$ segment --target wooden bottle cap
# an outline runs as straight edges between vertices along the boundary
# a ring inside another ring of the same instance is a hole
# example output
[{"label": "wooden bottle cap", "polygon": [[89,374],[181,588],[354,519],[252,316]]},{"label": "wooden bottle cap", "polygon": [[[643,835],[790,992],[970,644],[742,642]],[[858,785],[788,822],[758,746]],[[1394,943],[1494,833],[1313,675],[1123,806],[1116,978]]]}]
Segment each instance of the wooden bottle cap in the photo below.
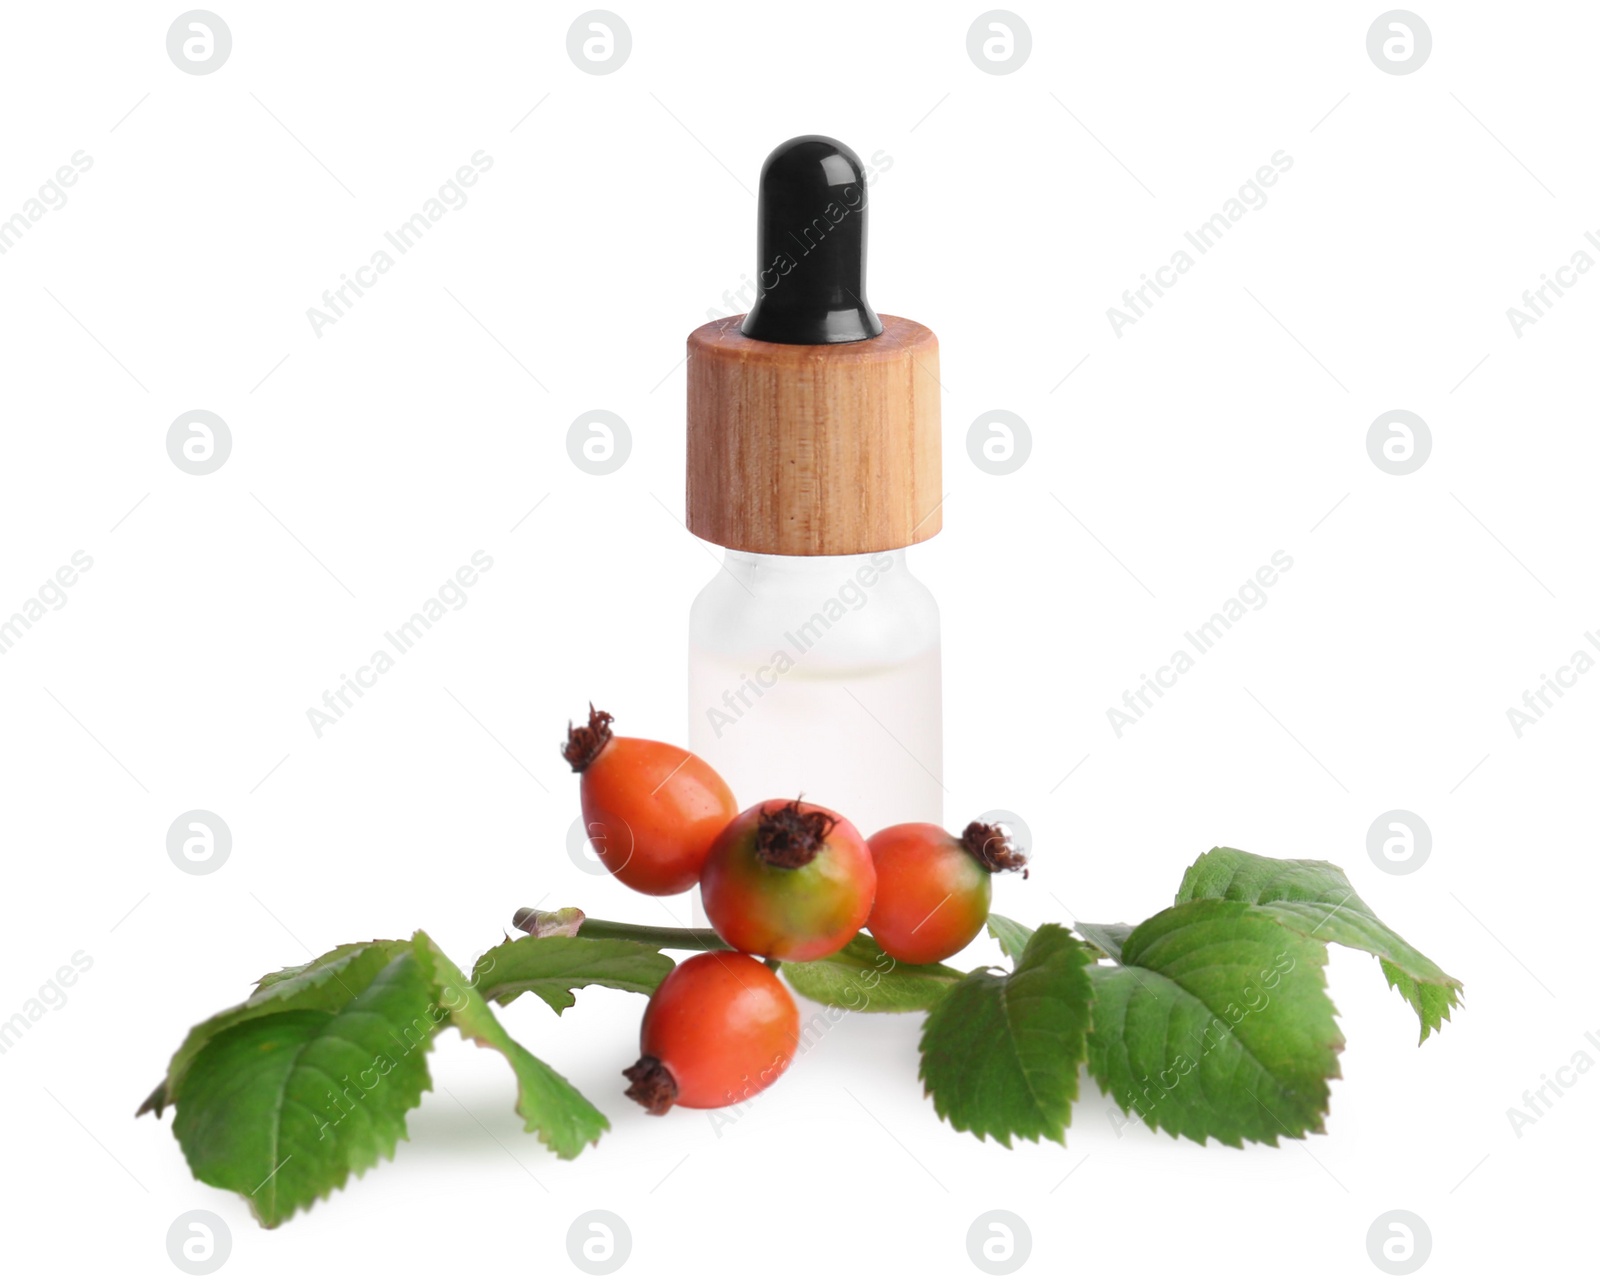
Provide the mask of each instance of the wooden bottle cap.
[{"label": "wooden bottle cap", "polygon": [[792,344],[753,340],[742,334],[738,315],[701,326],[688,336],[687,526],[692,533],[723,548],[779,555],[831,555],[867,553],[910,546],[934,535],[942,528],[940,402],[937,338],[929,329],[913,321],[881,314],[882,334],[850,343]]}]

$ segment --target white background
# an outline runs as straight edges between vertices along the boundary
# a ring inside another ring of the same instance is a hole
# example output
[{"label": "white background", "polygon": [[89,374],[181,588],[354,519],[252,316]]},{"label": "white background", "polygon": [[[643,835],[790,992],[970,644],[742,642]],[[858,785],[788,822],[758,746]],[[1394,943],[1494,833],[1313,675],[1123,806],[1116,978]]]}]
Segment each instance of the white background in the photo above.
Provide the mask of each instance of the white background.
[{"label": "white background", "polygon": [[[1379,71],[1364,44],[1380,4],[1023,6],[1033,54],[1014,74],[984,74],[965,51],[979,4],[627,5],[632,57],[609,76],[579,71],[565,45],[580,6],[219,4],[234,46],[220,71],[184,75],[165,52],[177,5],[12,6],[0,55],[0,219],[18,210],[80,148],[93,166],[0,260],[0,615],[16,611],[78,549],[95,565],[0,661],[7,877],[0,1013],[18,1008],[79,949],[94,965],[3,1058],[7,1271],[175,1281],[165,1231],[192,1207],[220,1213],[235,1241],[219,1282],[332,1281],[331,1256],[372,1280],[521,1273],[585,1282],[563,1250],[574,1217],[601,1207],[629,1224],[632,1280],[981,1279],[963,1251],[972,1219],[998,1207],[1028,1222],[1034,1250],[1018,1279],[1379,1281],[1365,1238],[1379,1212],[1412,1210],[1432,1229],[1431,1280],[1481,1281],[1575,1258],[1589,1271],[1598,1069],[1517,1138],[1506,1113],[1600,1029],[1590,938],[1597,675],[1516,737],[1505,712],[1600,630],[1594,563],[1596,273],[1517,338],[1505,313],[1600,228],[1593,141],[1600,14],[1585,4],[1431,7],[1432,57],[1409,76]],[[996,909],[1020,919],[1138,920],[1170,902],[1185,864],[1214,843],[1340,863],[1378,913],[1467,983],[1466,1008],[1419,1051],[1413,1017],[1370,960],[1336,949],[1329,975],[1347,1042],[1325,1137],[1239,1151],[1116,1129],[1089,1084],[1065,1148],[980,1143],[939,1123],[915,1080],[916,1016],[850,1018],[721,1135],[692,1110],[650,1120],[621,1095],[642,999],[592,989],[561,1019],[527,998],[505,1012],[511,1031],[596,1101],[614,1128],[577,1162],[560,1162],[519,1131],[504,1063],[447,1035],[399,1156],[271,1234],[237,1197],[193,1182],[165,1123],[132,1117],[190,1023],[242,997],[256,976],[347,940],[427,929],[463,964],[500,938],[521,903],[579,904],[593,915],[661,921],[660,909],[566,857],[577,790],[555,753],[566,720],[595,698],[636,735],[683,738],[686,610],[714,557],[682,529],[684,337],[753,266],[755,176],[774,144],[810,131],[892,159],[871,190],[871,301],[940,334],[945,401],[945,529],[914,560],[943,603],[949,821],[1004,807],[1033,829],[1034,879],[999,882]],[[305,714],[478,549],[495,561],[470,598],[320,739]],[[1105,714],[1278,549],[1295,561],[1269,598],[1119,739]],[[481,148],[494,163],[456,209],[320,339],[305,314]],[[1257,208],[1120,339],[1105,314],[1281,148],[1294,162]],[[195,807],[226,818],[235,847],[215,875],[180,873],[165,853],[167,825]],[[566,455],[567,425],[593,407],[624,417],[634,450],[618,473],[588,477]],[[167,459],[167,426],[195,407],[221,415],[234,439],[224,468],[195,478]],[[1434,851],[1414,875],[1377,870],[1366,851],[1368,824],[1394,807],[1427,819]],[[991,477],[967,457],[967,426],[997,407],[1029,423],[1034,451],[1020,471]],[[1432,456],[1403,478],[1368,460],[1367,426],[1398,407],[1432,427]]]}]

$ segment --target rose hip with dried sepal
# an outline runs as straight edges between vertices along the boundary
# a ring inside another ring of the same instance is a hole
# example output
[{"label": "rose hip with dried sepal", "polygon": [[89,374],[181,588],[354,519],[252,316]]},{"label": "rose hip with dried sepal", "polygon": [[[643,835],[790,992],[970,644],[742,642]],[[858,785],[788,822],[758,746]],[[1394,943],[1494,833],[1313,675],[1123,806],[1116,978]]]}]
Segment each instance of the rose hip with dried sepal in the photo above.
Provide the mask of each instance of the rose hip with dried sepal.
[{"label": "rose hip with dried sepal", "polygon": [[943,960],[969,944],[984,927],[990,908],[992,872],[1022,870],[1026,879],[1026,856],[1013,849],[1005,831],[994,825],[975,820],[958,839],[933,823],[898,824],[877,832],[867,840],[877,875],[877,893],[866,925],[876,942],[891,956],[908,964],[928,964]]},{"label": "rose hip with dried sepal", "polygon": [[668,743],[612,735],[612,716],[591,706],[587,724],[576,729],[570,724],[562,755],[580,778],[580,800],[587,833],[604,866],[624,884],[639,892],[658,896],[685,892],[697,883],[709,846],[738,811],[733,795],[721,777],[702,758]]},{"label": "rose hip with dried sepal", "polygon": [[738,950],[780,960],[808,961],[829,955],[844,946],[865,924],[875,895],[876,877],[868,846],[854,826],[834,811],[797,800],[770,800],[746,810],[731,822],[713,843],[701,874],[702,895],[708,919],[725,941]]},{"label": "rose hip with dried sepal", "polygon": [[785,985],[770,969],[749,955],[732,951],[712,951],[693,956],[679,964],[657,988],[647,1006],[641,1027],[641,1058],[624,1072],[630,1083],[627,1095],[657,1116],[673,1107],[717,1108],[749,1098],[769,1085],[792,1062],[799,1040],[799,1012]]}]

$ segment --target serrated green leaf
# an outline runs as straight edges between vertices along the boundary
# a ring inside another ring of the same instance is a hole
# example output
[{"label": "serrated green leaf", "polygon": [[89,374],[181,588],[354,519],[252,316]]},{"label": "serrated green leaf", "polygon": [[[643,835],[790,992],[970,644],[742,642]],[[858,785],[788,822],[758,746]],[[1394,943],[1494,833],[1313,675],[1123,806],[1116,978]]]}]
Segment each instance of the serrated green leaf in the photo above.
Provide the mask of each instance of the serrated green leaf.
[{"label": "serrated green leaf", "polygon": [[587,1144],[596,1142],[609,1125],[607,1119],[566,1080],[509,1036],[484,998],[424,933],[415,936],[419,954],[430,960],[439,999],[449,1021],[461,1031],[463,1037],[500,1052],[511,1065],[518,1084],[517,1109],[528,1132],[536,1133],[543,1143],[562,1158],[575,1158]]},{"label": "serrated green leaf", "polygon": [[[293,997],[302,1008],[337,1009],[349,995],[341,980],[356,962],[378,956],[385,962],[410,949],[410,942],[407,938],[364,941],[341,945],[306,963],[282,968],[264,975],[256,981],[246,1005],[261,1005],[271,1000]],[[334,998],[324,1005],[324,997]]]},{"label": "serrated green leaf", "polygon": [[859,934],[839,952],[813,962],[782,962],[781,973],[798,994],[819,1003],[863,1013],[885,1013],[927,1010],[963,977],[962,973],[942,964],[915,965],[899,962],[883,951],[869,935]]},{"label": "serrated green leaf", "polygon": [[526,992],[532,992],[559,1014],[575,1003],[573,989],[598,985],[650,995],[673,968],[673,960],[651,946],[623,940],[558,937],[543,938],[523,937],[500,944],[483,955],[473,967],[473,981],[484,998],[504,1005]]},{"label": "serrated green leaf", "polygon": [[1121,962],[1123,944],[1134,928],[1126,923],[1088,923],[1076,922],[1073,927],[1075,932],[1093,946],[1103,955],[1114,962]]},{"label": "serrated green leaf", "polygon": [[528,1128],[561,1157],[573,1157],[609,1126],[604,1117],[560,1076],[509,1037],[479,993],[424,932],[409,940],[383,940],[339,948],[305,965],[265,975],[248,1001],[193,1028],[146,1108],[177,1104],[173,1128],[197,1179],[244,1194],[262,1224],[272,1228],[382,1159],[392,1157],[398,1140],[405,1138],[405,1117],[431,1085],[425,1059],[440,1026],[452,1023],[466,1038],[502,1052],[518,1081],[517,1107]]},{"label": "serrated green leaf", "polygon": [[1026,947],[1027,943],[1034,931],[1028,927],[1006,917],[991,913],[987,919],[987,931],[990,937],[997,941],[1004,955],[1014,960],[1019,959]]},{"label": "serrated green leaf", "polygon": [[173,1128],[194,1175],[203,1182],[242,1194],[263,1226],[274,1227],[395,1151],[395,1142],[405,1137],[404,1117],[431,1085],[424,1058],[443,1016],[435,1002],[436,985],[416,955],[406,951],[389,961],[336,1012],[319,1009],[287,1009],[253,1014],[218,1031],[195,1053],[182,1083]]},{"label": "serrated green leaf", "polygon": [[1370,953],[1379,959],[1386,979],[1412,1006],[1420,1020],[1419,1044],[1440,1028],[1454,1006],[1461,1004],[1462,984],[1396,934],[1356,895],[1342,869],[1330,863],[1308,860],[1276,860],[1229,848],[1213,848],[1186,870],[1176,901],[1180,904],[1194,899],[1217,898],[1258,906],[1290,927],[1320,939]]},{"label": "serrated green leaf", "polygon": [[1321,941],[1299,933],[1265,911],[1242,903],[1211,899],[1182,903],[1139,924],[1122,943],[1122,964],[1093,968],[1094,1024],[1088,1043],[1089,1065],[1097,1081],[1123,1111],[1171,1134],[1203,1142],[1209,1137],[1237,1147],[1245,1140],[1269,1142],[1321,1131],[1343,1043],[1325,987],[1326,950]]},{"label": "serrated green leaf", "polygon": [[166,1078],[141,1105],[137,1115],[152,1111],[159,1117],[167,1106],[177,1100],[188,1068],[199,1051],[218,1033],[247,1019],[291,1009],[339,1011],[398,955],[410,950],[408,940],[377,940],[343,945],[303,965],[284,968],[262,977],[246,1002],[226,1009],[193,1028],[169,1062]]},{"label": "serrated green leaf", "polygon": [[1059,925],[1045,924],[1033,933],[1013,973],[976,969],[949,990],[924,1022],[919,1073],[938,1115],[959,1130],[994,1139],[1009,1147],[1013,1137],[1063,1142],[1078,1084],[1091,1012],[1090,950]]}]

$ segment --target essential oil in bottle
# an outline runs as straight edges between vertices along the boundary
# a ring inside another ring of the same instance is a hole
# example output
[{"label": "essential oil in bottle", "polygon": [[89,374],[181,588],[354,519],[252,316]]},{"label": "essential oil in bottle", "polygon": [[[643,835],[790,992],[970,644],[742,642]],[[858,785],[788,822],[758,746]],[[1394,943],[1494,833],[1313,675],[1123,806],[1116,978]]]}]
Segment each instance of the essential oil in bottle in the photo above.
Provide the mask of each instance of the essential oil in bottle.
[{"label": "essential oil in bottle", "polygon": [[908,568],[907,549],[941,530],[940,394],[937,337],[920,323],[873,312],[866,295],[867,189],[863,165],[851,148],[814,134],[789,140],[769,155],[761,172],[758,219],[758,299],[748,314],[703,325],[688,337],[688,526],[693,534],[726,550],[723,567],[693,602],[690,626],[690,748],[717,768],[743,804],[799,794],[844,814],[865,834],[899,821],[943,822],[940,621],[935,598]]}]

